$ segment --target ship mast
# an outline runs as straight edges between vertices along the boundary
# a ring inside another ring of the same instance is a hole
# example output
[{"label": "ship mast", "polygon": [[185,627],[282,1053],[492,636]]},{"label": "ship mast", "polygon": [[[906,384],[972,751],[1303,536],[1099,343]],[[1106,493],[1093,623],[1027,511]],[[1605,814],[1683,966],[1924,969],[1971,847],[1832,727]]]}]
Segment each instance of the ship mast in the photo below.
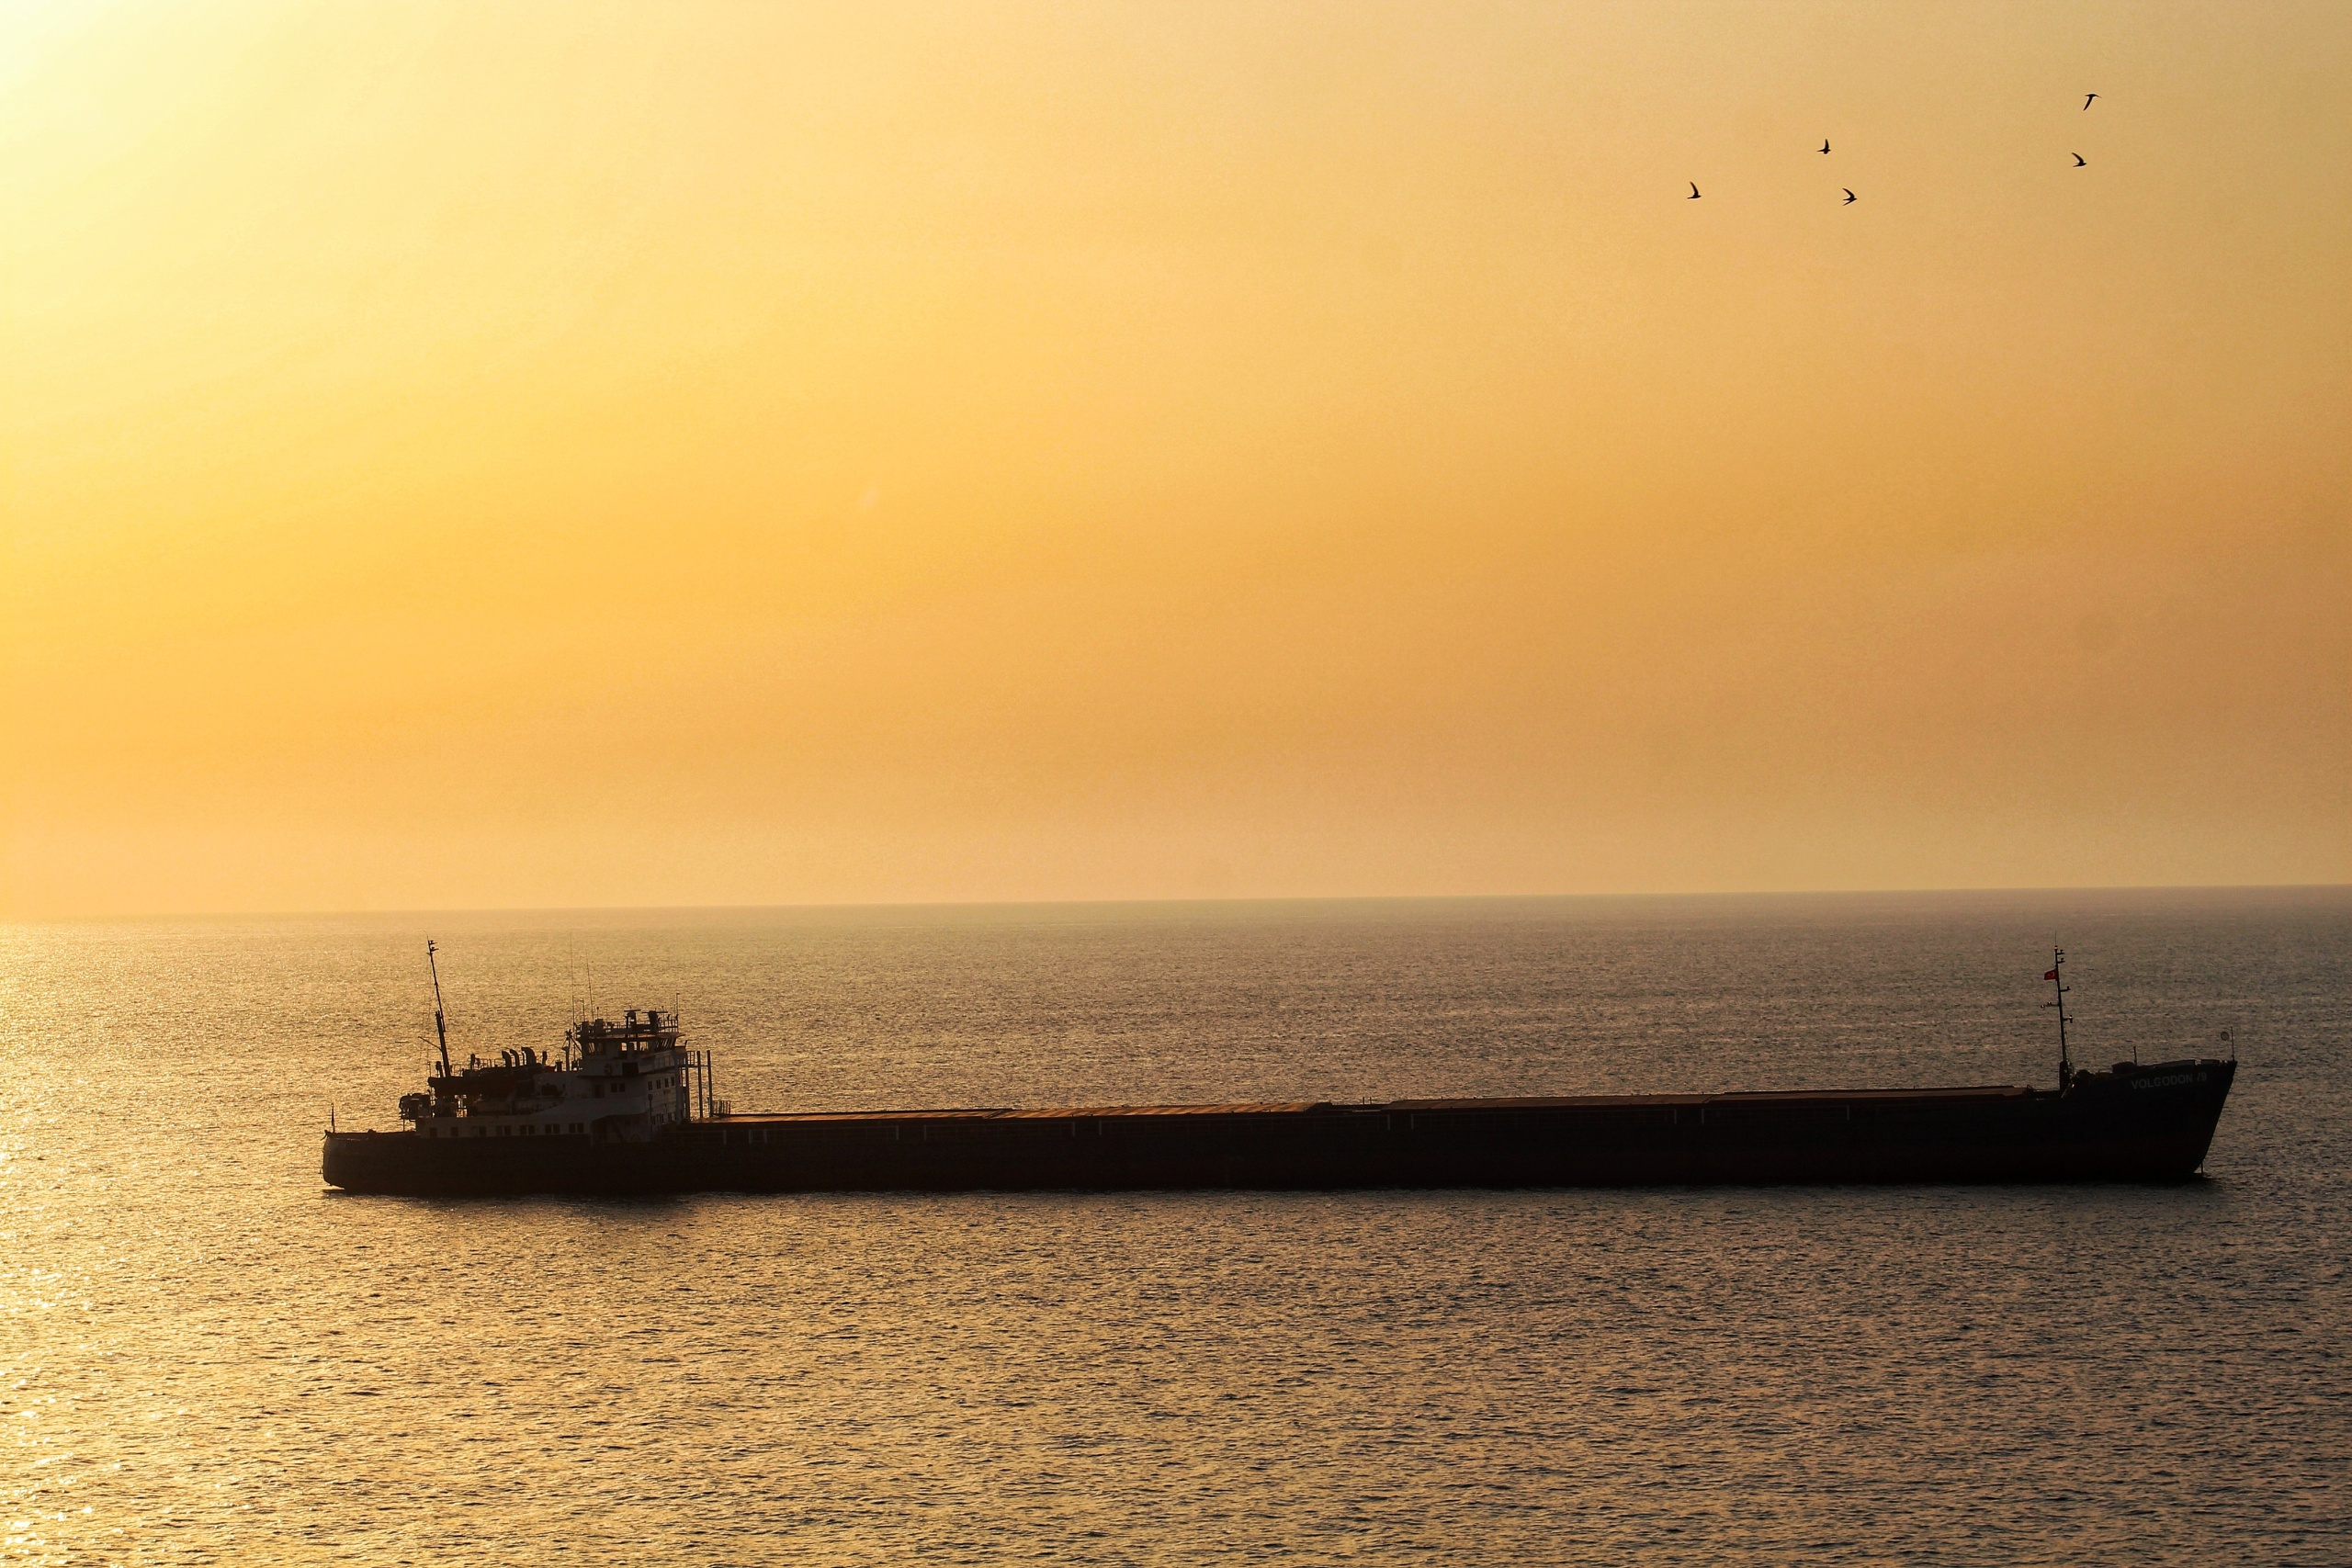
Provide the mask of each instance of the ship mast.
[{"label": "ship mast", "polygon": [[427,947],[429,970],[431,971],[435,1002],[435,1021],[438,1041],[442,1075],[445,1079],[452,1076],[447,1048],[446,1025],[442,998],[437,978],[436,945],[429,938]]},{"label": "ship mast", "polygon": [[2063,948],[2053,948],[2053,965],[2045,976],[2054,985],[2055,999],[2042,1005],[2057,1008],[2061,1055],[2060,1086],[2062,1093],[2071,1081],[2072,1072],[2067,1036],[2067,1017],[2064,999],[2069,988],[2063,982],[2061,976],[2064,960]]}]

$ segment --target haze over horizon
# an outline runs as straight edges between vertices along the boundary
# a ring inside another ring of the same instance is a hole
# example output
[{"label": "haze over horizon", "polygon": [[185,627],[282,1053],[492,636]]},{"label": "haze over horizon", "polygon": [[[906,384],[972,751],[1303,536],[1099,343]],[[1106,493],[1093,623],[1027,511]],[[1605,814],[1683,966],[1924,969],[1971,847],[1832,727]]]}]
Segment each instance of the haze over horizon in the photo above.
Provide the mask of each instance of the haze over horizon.
[{"label": "haze over horizon", "polygon": [[578,8],[49,2],[1,17],[0,695],[0,915],[2352,883],[2352,11],[2341,6],[1448,6]]}]

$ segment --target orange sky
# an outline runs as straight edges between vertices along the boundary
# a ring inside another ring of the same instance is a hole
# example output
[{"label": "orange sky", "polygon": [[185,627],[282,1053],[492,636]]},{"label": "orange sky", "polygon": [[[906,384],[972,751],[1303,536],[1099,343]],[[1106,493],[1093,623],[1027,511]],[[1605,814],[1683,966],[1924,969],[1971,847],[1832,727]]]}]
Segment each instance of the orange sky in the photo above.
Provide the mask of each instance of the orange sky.
[{"label": "orange sky", "polygon": [[941,6],[59,4],[0,14],[0,461],[4,463],[0,917],[228,909],[2352,880],[2352,7],[2311,6]]}]

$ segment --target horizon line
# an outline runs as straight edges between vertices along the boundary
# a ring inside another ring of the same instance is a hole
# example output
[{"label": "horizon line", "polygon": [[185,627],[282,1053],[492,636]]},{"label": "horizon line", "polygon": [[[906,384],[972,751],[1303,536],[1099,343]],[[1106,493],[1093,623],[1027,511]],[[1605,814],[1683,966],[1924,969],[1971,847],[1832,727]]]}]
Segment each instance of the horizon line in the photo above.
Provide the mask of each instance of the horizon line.
[{"label": "horizon line", "polygon": [[0,927],[139,921],[312,919],[373,919],[543,914],[657,914],[943,909],[1124,908],[1177,906],[1313,905],[1704,899],[1740,899],[2145,893],[2352,892],[2352,882],[2022,885],[1555,892],[1505,892],[1421,894],[1195,895],[1122,897],[882,899],[684,904],[479,905],[475,906],[113,911],[0,917]]}]

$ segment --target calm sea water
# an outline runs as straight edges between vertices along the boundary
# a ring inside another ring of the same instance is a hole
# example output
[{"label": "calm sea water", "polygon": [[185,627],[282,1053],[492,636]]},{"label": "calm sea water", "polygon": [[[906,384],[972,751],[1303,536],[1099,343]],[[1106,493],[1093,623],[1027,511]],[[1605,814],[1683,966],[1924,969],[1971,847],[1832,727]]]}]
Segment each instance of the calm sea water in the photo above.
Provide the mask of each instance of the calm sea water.
[{"label": "calm sea water", "polygon": [[[470,916],[62,925],[0,930],[0,1476],[9,1562],[2352,1562],[2352,893],[2318,891]],[[740,1109],[2051,1081],[2056,1062],[2041,971],[2063,941],[2087,1059],[2205,1054],[2233,1027],[2245,1066],[2202,1182],[2172,1188],[704,1197],[670,1201],[428,1201],[335,1196],[317,1179],[321,1125],[385,1125],[426,1058],[425,935],[439,939],[458,1051],[555,1043],[576,1007],[679,1006]]]}]

